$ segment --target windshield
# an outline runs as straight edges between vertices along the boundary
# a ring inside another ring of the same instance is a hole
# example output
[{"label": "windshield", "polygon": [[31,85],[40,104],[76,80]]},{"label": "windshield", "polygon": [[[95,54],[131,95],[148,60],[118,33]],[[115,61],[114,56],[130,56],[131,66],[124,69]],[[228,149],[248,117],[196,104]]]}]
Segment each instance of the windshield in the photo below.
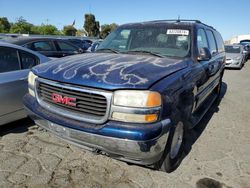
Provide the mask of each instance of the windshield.
[{"label": "windshield", "polygon": [[240,46],[225,46],[225,52],[228,53],[241,53],[241,50]]},{"label": "windshield", "polygon": [[156,55],[160,57],[164,56],[177,57],[185,57],[190,56],[190,31],[181,29],[169,29],[164,26],[157,27],[153,26],[145,26],[138,28],[139,27],[131,28],[131,25],[130,28],[119,28],[110,34],[101,44],[98,48],[96,52],[100,51],[109,50],[109,52],[124,53],[146,53],[150,55]]}]

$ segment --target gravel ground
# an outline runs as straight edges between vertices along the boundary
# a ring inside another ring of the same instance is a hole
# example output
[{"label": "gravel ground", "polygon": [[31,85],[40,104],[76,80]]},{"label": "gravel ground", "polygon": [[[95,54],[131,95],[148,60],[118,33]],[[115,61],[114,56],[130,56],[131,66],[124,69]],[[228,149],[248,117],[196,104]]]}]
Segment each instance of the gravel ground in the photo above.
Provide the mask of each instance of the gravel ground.
[{"label": "gravel ground", "polygon": [[189,132],[189,141],[186,147],[186,153],[180,166],[177,170],[170,174],[124,163],[105,156],[94,154],[67,143],[40,129],[28,120],[23,120],[1,127],[0,132],[0,187],[117,187],[121,188],[132,187],[154,187],[187,188],[191,187],[204,188],[250,188],[250,122],[249,118],[250,114],[250,60],[242,70],[226,70],[223,82],[223,90],[219,105],[214,105],[195,129]]}]

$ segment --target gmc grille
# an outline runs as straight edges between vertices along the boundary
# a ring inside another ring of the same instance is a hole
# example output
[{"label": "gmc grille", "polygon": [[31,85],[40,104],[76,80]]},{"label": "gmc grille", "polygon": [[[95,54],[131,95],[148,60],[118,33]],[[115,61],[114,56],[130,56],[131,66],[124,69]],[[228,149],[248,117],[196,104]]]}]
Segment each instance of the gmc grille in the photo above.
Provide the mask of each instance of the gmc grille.
[{"label": "gmc grille", "polygon": [[[87,122],[98,123],[103,123],[108,117],[109,105],[111,98],[111,94],[107,96],[107,93],[103,95],[102,92],[85,89],[78,88],[74,86],[67,86],[57,83],[46,81],[46,82],[39,80],[36,84],[36,91],[39,100],[42,105],[48,109],[62,115],[69,115],[69,117],[79,120],[81,119]],[[52,94],[57,94],[66,97],[74,98],[77,99],[73,102],[77,105],[72,106],[62,103],[55,103],[52,98]]]}]

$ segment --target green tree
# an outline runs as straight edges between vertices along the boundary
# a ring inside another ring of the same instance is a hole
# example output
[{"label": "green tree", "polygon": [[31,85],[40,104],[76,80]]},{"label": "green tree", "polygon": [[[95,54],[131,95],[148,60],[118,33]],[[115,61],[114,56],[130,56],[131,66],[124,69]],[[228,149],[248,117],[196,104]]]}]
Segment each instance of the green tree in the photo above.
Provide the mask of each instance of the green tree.
[{"label": "green tree", "polygon": [[76,36],[87,36],[87,32],[83,29],[78,29],[76,33]]},{"label": "green tree", "polygon": [[18,33],[27,34],[32,33],[31,30],[31,29],[33,26],[32,24],[26,21],[23,17],[19,17],[16,22],[12,25],[10,29],[10,33]]},{"label": "green tree", "polygon": [[68,36],[75,36],[77,31],[77,30],[74,26],[70,25],[66,25],[65,27],[64,25],[63,32],[64,34]]},{"label": "green tree", "polygon": [[31,29],[31,33],[33,34],[48,35],[59,35],[60,33],[60,32],[55,26],[50,24],[48,25],[43,24],[40,26],[33,26]]},{"label": "green tree", "polygon": [[10,29],[11,25],[6,17],[0,17],[0,33],[8,33]]},{"label": "green tree", "polygon": [[99,36],[100,32],[100,26],[99,21],[96,21],[95,16],[92,14],[85,14],[84,28],[87,33],[89,37],[95,37]]},{"label": "green tree", "polygon": [[118,25],[114,23],[110,24],[105,24],[101,26],[100,38],[101,37],[103,39],[107,37],[107,35],[118,27]]}]

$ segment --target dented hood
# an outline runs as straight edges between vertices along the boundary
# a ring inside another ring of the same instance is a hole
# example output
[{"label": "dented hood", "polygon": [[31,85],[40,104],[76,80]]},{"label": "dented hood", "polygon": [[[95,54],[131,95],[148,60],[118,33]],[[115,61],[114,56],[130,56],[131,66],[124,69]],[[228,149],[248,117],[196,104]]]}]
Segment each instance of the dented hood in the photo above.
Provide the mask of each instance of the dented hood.
[{"label": "dented hood", "polygon": [[85,53],[87,54],[76,55],[54,60],[44,64],[42,64],[33,68],[33,72],[40,77],[51,80],[72,84],[88,87],[112,90],[119,89],[130,89],[134,88],[139,89],[149,89],[150,86],[156,82],[172,73],[187,67],[187,61],[167,58],[161,58],[145,55],[118,54],[104,53]]}]

